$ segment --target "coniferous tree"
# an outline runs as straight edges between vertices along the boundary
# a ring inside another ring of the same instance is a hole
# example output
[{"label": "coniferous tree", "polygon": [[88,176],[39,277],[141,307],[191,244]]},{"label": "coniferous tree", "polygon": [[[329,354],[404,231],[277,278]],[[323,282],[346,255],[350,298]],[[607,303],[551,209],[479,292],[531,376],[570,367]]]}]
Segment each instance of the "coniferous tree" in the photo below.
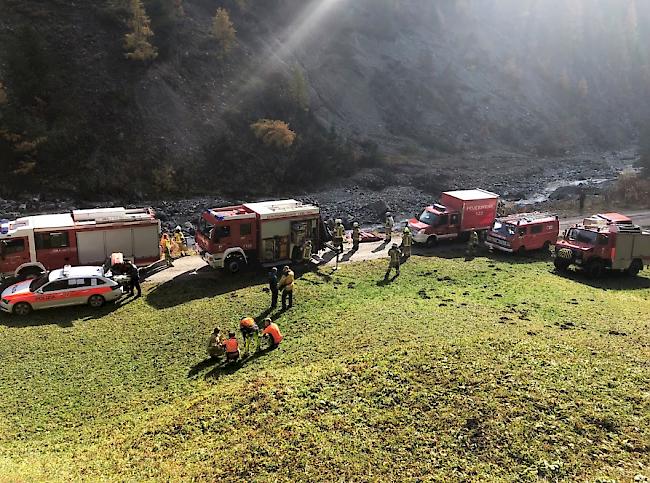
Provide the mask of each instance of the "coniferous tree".
[{"label": "coniferous tree", "polygon": [[150,39],[154,34],[150,26],[150,20],[146,13],[144,6],[141,0],[130,0],[130,7],[132,16],[128,24],[132,31],[125,35],[125,48],[127,51],[126,57],[133,60],[144,61],[152,60],[156,58],[158,54],[156,48],[150,43]]},{"label": "coniferous tree", "polygon": [[212,23],[211,33],[214,38],[218,41],[220,50],[220,55],[223,56],[227,55],[233,48],[236,40],[236,32],[227,10],[223,8],[218,8]]}]

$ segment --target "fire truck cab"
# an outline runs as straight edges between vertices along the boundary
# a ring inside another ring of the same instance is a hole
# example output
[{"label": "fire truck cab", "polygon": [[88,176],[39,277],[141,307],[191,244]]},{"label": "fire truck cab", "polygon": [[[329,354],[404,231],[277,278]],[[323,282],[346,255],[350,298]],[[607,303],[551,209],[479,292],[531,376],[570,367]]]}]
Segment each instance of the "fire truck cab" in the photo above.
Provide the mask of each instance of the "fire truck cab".
[{"label": "fire truck cab", "polygon": [[543,249],[548,251],[551,245],[556,242],[559,232],[559,218],[555,214],[535,212],[509,215],[505,217],[497,218],[487,236],[485,244],[490,248],[511,253],[522,253],[529,251]]},{"label": "fire truck cab", "polygon": [[294,200],[281,200],[240,205],[206,210],[199,219],[196,236],[201,255],[208,265],[217,269],[225,269],[234,274],[252,262],[258,262],[265,266],[287,264],[302,258],[302,251],[306,242],[310,241],[315,252],[321,245],[322,224],[319,207]]},{"label": "fire truck cab", "polygon": [[124,257],[133,259],[137,265],[145,265],[156,261],[160,258],[159,243],[160,223],[151,209],[106,208],[91,210],[76,210],[70,213],[31,216],[10,220],[0,220],[0,275],[8,276],[13,275],[23,278],[36,275],[46,270],[58,269],[67,265],[101,265],[114,252],[123,253]]}]

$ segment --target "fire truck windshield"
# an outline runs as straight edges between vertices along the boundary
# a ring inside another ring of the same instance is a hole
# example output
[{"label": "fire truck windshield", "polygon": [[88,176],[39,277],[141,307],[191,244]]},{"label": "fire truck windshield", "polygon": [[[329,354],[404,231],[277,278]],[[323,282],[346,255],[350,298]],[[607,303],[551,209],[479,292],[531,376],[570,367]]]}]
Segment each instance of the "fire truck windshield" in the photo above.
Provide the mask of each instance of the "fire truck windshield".
[{"label": "fire truck windshield", "polygon": [[428,225],[435,226],[438,224],[439,220],[439,216],[427,210],[425,210],[421,215],[419,219],[419,221]]},{"label": "fire truck windshield", "polygon": [[495,221],[492,231],[504,237],[509,238],[513,237],[515,235],[516,231],[515,227],[510,224],[503,224],[497,221]]},{"label": "fire truck windshield", "polygon": [[597,241],[598,237],[598,233],[593,231],[582,229],[577,228],[573,228],[568,231],[567,235],[567,239],[570,240],[588,244],[595,245]]},{"label": "fire truck windshield", "polygon": [[49,272],[47,272],[34,279],[30,284],[30,292],[34,292],[44,285],[49,281]]}]

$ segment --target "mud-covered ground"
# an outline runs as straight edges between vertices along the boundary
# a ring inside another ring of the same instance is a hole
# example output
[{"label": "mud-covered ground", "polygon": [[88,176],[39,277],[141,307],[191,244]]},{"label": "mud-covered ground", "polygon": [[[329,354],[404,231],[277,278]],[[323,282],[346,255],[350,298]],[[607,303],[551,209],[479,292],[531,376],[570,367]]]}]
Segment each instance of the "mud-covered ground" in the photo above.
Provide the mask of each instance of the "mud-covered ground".
[{"label": "mud-covered ground", "polygon": [[[426,164],[416,163],[365,170],[326,189],[306,192],[297,187],[287,187],[286,192],[268,196],[267,199],[290,197],[319,204],[326,219],[341,218],[348,224],[355,220],[366,226],[380,223],[386,210],[392,211],[397,219],[411,217],[436,200],[441,191],[454,189],[482,188],[498,193],[511,204],[528,207],[532,210],[545,208],[550,202],[577,198],[579,189],[584,189],[589,196],[597,196],[607,189],[621,171],[632,166],[639,155],[633,150],[595,154],[580,154],[559,158],[540,158],[504,153],[488,155],[480,154],[436,160]],[[189,230],[192,223],[203,209],[256,200],[208,196],[171,200],[117,200],[113,202],[104,202],[57,199],[44,199],[34,196],[18,200],[0,200],[0,217],[10,219],[29,214],[66,211],[76,208],[87,208],[123,204],[129,206],[154,206],[166,229],[179,225]]]}]

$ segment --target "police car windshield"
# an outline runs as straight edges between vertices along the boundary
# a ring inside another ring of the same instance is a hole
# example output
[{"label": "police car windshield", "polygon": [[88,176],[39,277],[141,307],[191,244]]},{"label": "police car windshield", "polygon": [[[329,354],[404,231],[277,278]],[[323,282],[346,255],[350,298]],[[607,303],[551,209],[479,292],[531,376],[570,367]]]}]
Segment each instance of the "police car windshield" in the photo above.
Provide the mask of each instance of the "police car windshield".
[{"label": "police car windshield", "polygon": [[493,231],[498,234],[507,238],[511,238],[514,235],[516,231],[514,226],[510,224],[503,224],[497,221],[496,220],[493,227]]},{"label": "police car windshield", "polygon": [[434,226],[438,223],[439,217],[435,214],[427,210],[425,210],[421,215],[419,219],[419,221],[428,225],[430,225]]},{"label": "police car windshield", "polygon": [[590,244],[596,244],[598,236],[596,232],[588,230],[574,228],[569,230],[567,238],[574,241]]},{"label": "police car windshield", "polygon": [[30,292],[34,292],[47,283],[48,283],[49,279],[49,272],[46,272],[46,273],[32,280],[30,284]]}]

